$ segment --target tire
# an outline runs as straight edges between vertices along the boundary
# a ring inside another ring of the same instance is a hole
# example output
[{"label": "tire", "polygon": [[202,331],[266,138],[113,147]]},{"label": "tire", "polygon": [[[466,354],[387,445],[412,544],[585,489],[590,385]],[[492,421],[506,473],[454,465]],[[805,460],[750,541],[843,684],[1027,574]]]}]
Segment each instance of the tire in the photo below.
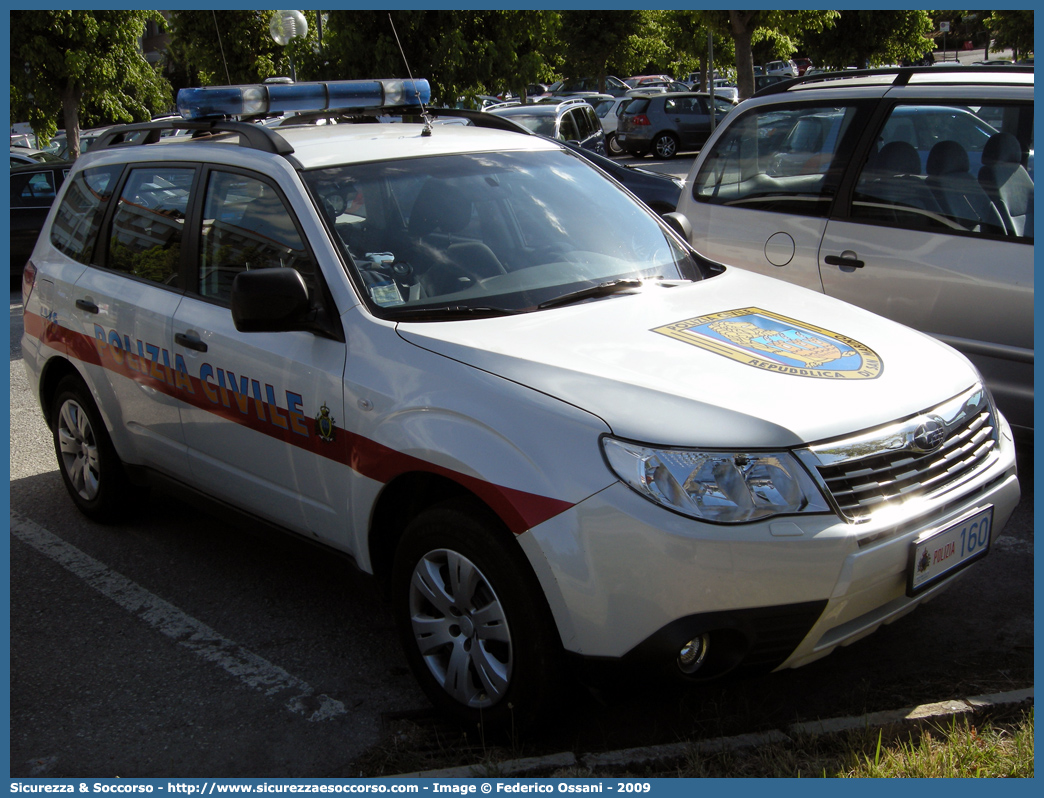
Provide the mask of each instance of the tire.
[{"label": "tire", "polygon": [[610,156],[618,156],[623,154],[624,150],[617,140],[617,137],[615,133],[609,133],[606,138],[606,145],[607,151]]},{"label": "tire", "polygon": [[653,154],[657,157],[666,160],[672,159],[677,154],[678,148],[678,139],[671,133],[666,132],[657,135],[652,144],[651,149]]},{"label": "tire", "polygon": [[87,386],[79,376],[67,376],[59,383],[52,406],[52,435],[60,473],[71,498],[81,512],[93,521],[106,522],[118,520],[128,508],[132,498],[129,481],[103,421]]},{"label": "tire", "polygon": [[520,730],[529,726],[546,711],[559,688],[561,671],[561,646],[546,601],[524,554],[497,519],[485,508],[472,503],[450,502],[425,510],[411,522],[398,545],[391,580],[393,609],[409,665],[432,704],[468,725],[479,724],[490,730]]}]

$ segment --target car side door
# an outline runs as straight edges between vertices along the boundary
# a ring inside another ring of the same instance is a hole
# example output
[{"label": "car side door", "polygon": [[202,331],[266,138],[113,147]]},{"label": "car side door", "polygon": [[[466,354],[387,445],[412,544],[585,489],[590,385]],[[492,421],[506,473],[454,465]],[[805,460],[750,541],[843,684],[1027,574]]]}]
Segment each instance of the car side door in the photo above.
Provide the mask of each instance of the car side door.
[{"label": "car side door", "polygon": [[[682,207],[693,228],[692,243],[700,253],[717,260],[822,291],[818,262],[820,245],[837,191],[858,135],[873,106],[855,101],[849,104],[797,103],[782,107],[755,106],[746,112],[732,111],[728,125],[700,157],[688,197]],[[783,170],[779,156],[784,143],[802,123],[825,116],[838,116],[837,135],[823,139],[818,151],[788,158]]]},{"label": "car side door", "polygon": [[10,248],[12,277],[19,273],[31,254],[50,208],[69,170],[67,165],[61,167],[43,166],[31,169],[19,169],[11,172]]},{"label": "car side door", "polygon": [[[1034,301],[1033,196],[1032,161],[1032,103],[997,102],[972,103],[979,124],[969,127],[964,108],[946,110],[937,103],[902,102],[891,109],[874,138],[876,143],[855,178],[850,206],[843,206],[827,224],[818,261],[824,292],[933,335],[956,347],[972,360],[988,382],[1002,410],[1016,426],[1032,427]],[[933,143],[920,140],[927,130],[936,130]]]},{"label": "car side door", "polygon": [[[192,485],[235,505],[249,505],[254,513],[292,530],[333,543],[345,537],[343,518],[347,488],[344,433],[336,427],[343,422],[343,377],[346,347],[319,268],[294,208],[274,180],[255,172],[215,166],[206,168],[201,179],[202,199],[192,223],[198,242],[190,269],[189,289],[173,321],[174,352],[186,362],[191,389],[182,393],[181,414]],[[327,319],[326,331],[300,329],[284,332],[239,332],[229,307],[236,274],[257,269],[292,269],[302,274],[316,315]]]},{"label": "car side door", "polygon": [[96,215],[86,210],[101,196],[109,197],[96,242],[84,245],[95,252],[63,303],[72,306],[73,324],[84,346],[78,350],[118,450],[126,462],[147,466],[179,478],[184,472],[184,449],[178,405],[185,384],[183,368],[172,349],[171,321],[182,297],[182,261],[185,254],[185,220],[199,170],[194,164],[134,164],[121,167],[105,167],[76,174],[52,226],[52,241],[61,246],[67,241],[91,242],[92,236],[80,236],[76,228],[95,223]]},{"label": "car side door", "polygon": [[660,100],[669,127],[676,131],[679,139],[680,149],[692,149],[705,138],[709,127],[709,119],[705,127],[701,128],[700,106],[692,101],[698,98],[686,97],[673,97],[668,95]]}]

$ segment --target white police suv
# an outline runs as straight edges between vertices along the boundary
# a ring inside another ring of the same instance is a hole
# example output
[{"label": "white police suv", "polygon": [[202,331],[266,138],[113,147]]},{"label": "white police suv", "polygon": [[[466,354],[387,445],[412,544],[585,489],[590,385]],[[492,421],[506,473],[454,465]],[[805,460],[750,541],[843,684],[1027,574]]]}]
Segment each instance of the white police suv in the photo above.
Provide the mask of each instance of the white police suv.
[{"label": "white police suv", "polygon": [[[412,669],[435,704],[492,724],[531,720],[563,684],[561,669],[573,657],[639,663],[694,680],[803,665],[871,632],[952,584],[964,568],[986,555],[1020,497],[1010,431],[968,360],[930,337],[813,291],[707,261],[625,190],[567,149],[538,136],[470,125],[432,125],[418,105],[429,94],[426,81],[357,81],[320,84],[192,89],[178,95],[188,137],[160,137],[168,121],[114,129],[73,166],[24,274],[24,358],[72,501],[90,518],[110,519],[125,506],[131,483],[174,481],[350,555],[387,584]],[[265,127],[242,118],[308,107],[336,109],[337,124]],[[381,125],[366,114],[402,106],[419,121]]]}]

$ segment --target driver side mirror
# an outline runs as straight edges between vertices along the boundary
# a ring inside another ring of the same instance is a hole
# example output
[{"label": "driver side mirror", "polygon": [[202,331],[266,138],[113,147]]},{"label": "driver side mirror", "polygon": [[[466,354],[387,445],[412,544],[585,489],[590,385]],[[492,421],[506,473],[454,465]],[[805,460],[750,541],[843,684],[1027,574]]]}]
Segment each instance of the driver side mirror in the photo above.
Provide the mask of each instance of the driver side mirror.
[{"label": "driver side mirror", "polygon": [[679,212],[674,211],[667,213],[661,215],[668,226],[677,233],[687,242],[691,244],[692,240],[692,227],[687,217]]},{"label": "driver side mirror", "polygon": [[282,332],[301,329],[308,325],[310,308],[308,289],[301,274],[296,270],[288,268],[270,268],[254,270],[245,270],[237,274],[233,282],[231,294],[231,310],[236,329],[242,332]]}]

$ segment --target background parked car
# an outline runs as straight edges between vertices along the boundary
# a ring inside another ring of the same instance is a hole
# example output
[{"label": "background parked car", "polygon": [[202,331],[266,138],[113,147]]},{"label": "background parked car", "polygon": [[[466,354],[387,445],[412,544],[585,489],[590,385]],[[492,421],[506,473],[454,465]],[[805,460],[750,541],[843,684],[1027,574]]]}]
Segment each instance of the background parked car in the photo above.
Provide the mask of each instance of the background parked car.
[{"label": "background parked car", "polygon": [[617,131],[619,123],[619,117],[623,109],[632,98],[628,96],[623,97],[613,97],[596,101],[593,106],[596,114],[600,121],[605,135],[607,152],[610,155],[620,155],[624,152],[617,140]]},{"label": "background parked car", "polygon": [[[711,133],[710,96],[705,93],[689,92],[685,93],[673,93],[633,98],[625,107],[620,117],[617,139],[621,148],[634,156],[641,157],[651,153],[662,159],[673,158],[679,151],[699,149]],[[726,100],[715,98],[716,120],[724,119],[733,106]]]},{"label": "background parked car", "polygon": [[809,68],[813,66],[813,63],[811,59],[806,57],[793,58],[793,62],[797,68],[798,76],[804,75]]},{"label": "background parked car", "polygon": [[582,147],[606,156],[606,141],[602,126],[591,105],[584,99],[575,98],[552,104],[505,104],[491,109],[489,113],[508,118],[539,134],[564,142],[576,142]]},{"label": "background parked car", "polygon": [[644,76],[632,76],[623,81],[633,89],[644,91],[651,88],[662,88],[668,91],[689,91],[690,87],[686,84],[682,82],[673,80],[669,75],[648,75]]},{"label": "background parked car", "polygon": [[[562,97],[575,95],[579,93],[601,92],[598,79],[589,77],[588,78],[566,79],[550,86],[550,93],[555,96]],[[614,96],[623,96],[632,88],[615,76],[606,76],[604,93]]]},{"label": "background parked car", "polygon": [[10,174],[11,186],[10,239],[11,278],[12,286],[21,281],[22,271],[32,252],[51,205],[71,166],[68,161],[55,161],[22,166],[12,166]]},{"label": "background parked car", "polygon": [[734,104],[739,103],[739,91],[737,86],[726,79],[717,79],[713,81],[714,87],[714,93],[716,97],[720,97]]},{"label": "background parked car", "polygon": [[780,75],[788,77],[794,77],[798,76],[798,68],[794,61],[790,60],[784,61],[780,60],[770,62],[765,65],[765,75]]},{"label": "background parked car", "polygon": [[678,208],[692,224],[692,243],[703,255],[824,292],[937,337],[966,354],[978,367],[1011,425],[1023,433],[1033,430],[1034,358],[1034,249],[1033,72],[1023,67],[965,67],[946,71],[935,67],[899,68],[877,72],[894,80],[867,84],[864,71],[835,73],[829,81],[774,86],[740,106],[695,161]]},{"label": "background parked car", "polygon": [[10,165],[11,167],[48,162],[61,162],[63,159],[53,155],[47,151],[24,147],[11,147],[10,154]]},{"label": "background parked car", "polygon": [[619,163],[590,150],[580,148],[571,143],[565,143],[568,147],[607,173],[627,188],[654,211],[662,215],[676,210],[681,191],[684,187],[684,180],[671,176],[633,166]]},{"label": "background parked car", "polygon": [[763,74],[761,75],[754,75],[754,81],[755,91],[759,91],[768,86],[790,79],[790,77],[782,74]]}]

